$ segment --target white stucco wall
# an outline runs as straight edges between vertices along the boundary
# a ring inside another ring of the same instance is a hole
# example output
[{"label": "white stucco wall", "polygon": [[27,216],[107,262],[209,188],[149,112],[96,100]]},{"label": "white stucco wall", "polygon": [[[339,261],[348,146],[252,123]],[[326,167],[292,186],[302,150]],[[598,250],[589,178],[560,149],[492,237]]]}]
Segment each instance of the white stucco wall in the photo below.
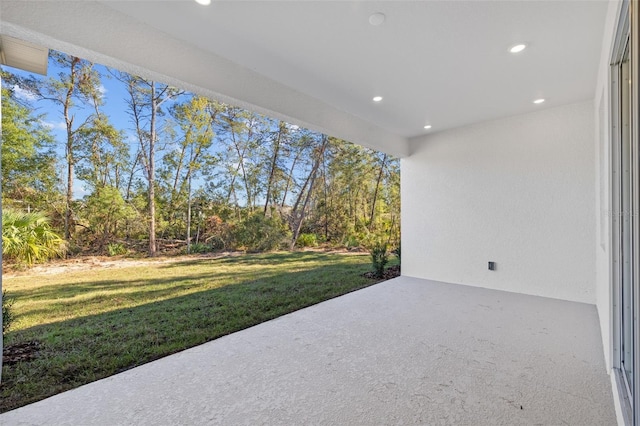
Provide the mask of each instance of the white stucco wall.
[{"label": "white stucco wall", "polygon": [[[403,275],[589,303],[596,303],[595,280],[595,166],[593,100],[580,103],[558,107],[435,134],[411,141],[413,154],[402,160],[402,229]],[[488,271],[487,261],[497,262],[497,271]]]}]

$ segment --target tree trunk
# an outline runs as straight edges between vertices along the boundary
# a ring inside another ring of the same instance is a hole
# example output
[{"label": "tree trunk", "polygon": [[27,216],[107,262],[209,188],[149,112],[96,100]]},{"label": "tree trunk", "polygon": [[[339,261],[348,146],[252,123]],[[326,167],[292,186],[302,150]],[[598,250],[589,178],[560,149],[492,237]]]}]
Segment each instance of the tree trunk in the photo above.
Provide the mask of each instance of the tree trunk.
[{"label": "tree trunk", "polygon": [[273,155],[267,184],[264,211],[264,215],[266,216],[270,199],[271,187],[273,183],[277,161],[277,159],[280,147],[281,139],[286,127],[285,123],[281,120],[279,123],[279,128],[277,137],[275,141],[274,151]]},{"label": "tree trunk", "polygon": [[157,254],[156,239],[155,204],[155,151],[156,127],[157,101],[155,91],[155,82],[151,82],[151,107],[150,130],[150,135],[148,157],[149,164],[148,171],[148,200],[150,220],[149,227],[149,256],[153,257]]},{"label": "tree trunk", "polygon": [[371,209],[369,220],[369,231],[372,231],[375,215],[375,211],[376,203],[380,185],[386,165],[387,159],[387,154],[384,154],[378,175],[375,188],[374,193]]},{"label": "tree trunk", "polygon": [[127,181],[125,200],[128,204],[131,200],[131,192],[134,181],[135,175],[135,170],[140,160],[140,152],[137,152],[132,165],[131,168],[131,172]]},{"label": "tree trunk", "polygon": [[72,216],[71,207],[73,195],[73,176],[74,170],[73,159],[73,155],[70,148],[67,144],[66,150],[67,168],[67,179],[66,200],[65,217],[64,228],[65,240],[69,241],[71,232],[70,231]]},{"label": "tree trunk", "polygon": [[283,197],[282,196],[281,208],[284,208],[289,189],[290,189],[291,182],[293,178],[293,175],[297,162],[299,159],[301,151],[299,151],[296,155],[293,161],[288,175]]},{"label": "tree trunk", "polygon": [[188,183],[188,198],[187,221],[187,254],[191,254],[191,207],[192,209],[191,202],[192,202],[191,197],[191,175],[189,172]]},{"label": "tree trunk", "polygon": [[242,172],[242,176],[245,188],[247,200],[247,207],[250,213],[253,211],[253,206],[252,195],[248,179],[244,165],[244,159],[246,152],[246,145],[241,151],[239,143],[236,139],[235,131],[232,131],[232,139],[236,152],[238,156],[238,160],[240,171]]},{"label": "tree trunk", "polygon": [[328,143],[328,136],[323,135],[322,143],[317,152],[312,169],[308,178],[309,186],[302,206],[299,212],[297,210],[298,204],[297,202],[292,214],[294,221],[293,234],[290,246],[290,249],[293,250],[300,232],[305,216],[307,207],[313,191],[314,184],[319,166],[324,153],[324,151]]},{"label": "tree trunk", "polygon": [[76,83],[76,66],[81,60],[76,57],[72,57],[70,65],[70,72],[69,81],[63,105],[63,112],[66,126],[67,138],[65,149],[67,164],[67,182],[65,214],[64,229],[65,238],[68,242],[71,236],[72,208],[73,195],[74,165],[75,164],[73,140],[74,136],[73,129],[74,116],[70,116],[71,101]]},{"label": "tree trunk", "polygon": [[322,162],[323,164],[323,184],[324,206],[324,214],[325,218],[324,225],[324,233],[325,241],[329,241],[329,234],[328,227],[329,229],[328,202],[328,190],[327,177],[326,156],[323,152]]}]

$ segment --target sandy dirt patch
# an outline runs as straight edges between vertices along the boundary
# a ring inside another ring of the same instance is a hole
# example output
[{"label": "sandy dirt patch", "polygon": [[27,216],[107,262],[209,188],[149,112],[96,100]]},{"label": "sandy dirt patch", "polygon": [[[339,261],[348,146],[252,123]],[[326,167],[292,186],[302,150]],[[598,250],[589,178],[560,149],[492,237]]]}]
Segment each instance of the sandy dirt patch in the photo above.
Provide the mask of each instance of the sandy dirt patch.
[{"label": "sandy dirt patch", "polygon": [[139,259],[97,256],[86,256],[62,260],[58,260],[52,261],[46,264],[36,265],[28,269],[17,269],[13,267],[3,265],[3,278],[33,276],[52,275],[79,271],[112,268],[123,268],[148,265],[168,264],[173,263],[198,259],[212,259],[244,255],[244,252],[222,252],[217,253],[197,255],[165,256],[161,256],[154,258],[143,258]]},{"label": "sandy dirt patch", "polygon": [[[191,255],[167,256],[160,256],[153,258],[132,258],[97,256],[85,256],[62,260],[54,260],[45,264],[37,265],[27,269],[17,269],[10,265],[3,265],[3,269],[2,274],[3,278],[51,275],[67,273],[78,271],[112,268],[122,268],[151,265],[167,264],[186,261],[191,261],[199,259],[216,259],[228,257],[235,257],[245,255],[245,252],[239,251],[228,251],[226,252]],[[331,254],[354,255],[362,255],[363,251],[356,250],[313,248],[306,248],[299,251],[319,252]]]}]

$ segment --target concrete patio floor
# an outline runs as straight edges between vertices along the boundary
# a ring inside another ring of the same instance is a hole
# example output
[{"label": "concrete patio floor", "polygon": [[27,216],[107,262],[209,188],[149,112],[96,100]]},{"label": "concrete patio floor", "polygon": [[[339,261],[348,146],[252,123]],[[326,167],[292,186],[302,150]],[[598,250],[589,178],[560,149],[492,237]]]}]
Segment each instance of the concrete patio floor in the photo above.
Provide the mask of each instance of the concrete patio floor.
[{"label": "concrete patio floor", "polygon": [[316,305],[125,372],[1,415],[0,424],[141,425],[214,424],[237,425],[279,424],[287,425],[314,424],[369,425],[388,424],[469,425],[616,425],[609,377],[605,370],[596,309],[591,305],[401,277]]}]

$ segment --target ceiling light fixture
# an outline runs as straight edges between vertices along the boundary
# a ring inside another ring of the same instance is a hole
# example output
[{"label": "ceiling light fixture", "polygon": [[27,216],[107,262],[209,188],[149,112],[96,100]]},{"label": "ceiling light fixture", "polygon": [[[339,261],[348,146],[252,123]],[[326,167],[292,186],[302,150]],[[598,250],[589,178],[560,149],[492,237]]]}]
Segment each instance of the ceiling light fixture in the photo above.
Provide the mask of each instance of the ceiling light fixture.
[{"label": "ceiling light fixture", "polygon": [[426,125],[425,124],[424,129],[428,129],[427,130],[432,128],[432,126],[430,125]]},{"label": "ceiling light fixture", "polygon": [[523,51],[527,46],[524,44],[518,44],[513,46],[508,50],[512,53],[518,53]]},{"label": "ceiling light fixture", "polygon": [[535,104],[541,104],[545,102],[545,99],[543,98],[539,98],[541,99],[537,99],[532,102]]},{"label": "ceiling light fixture", "polygon": [[371,14],[369,18],[369,23],[373,26],[378,26],[382,24],[385,21],[386,15],[380,12],[376,12],[376,13]]},{"label": "ceiling light fixture", "polygon": [[376,102],[381,102],[383,98],[382,96],[375,96],[374,98],[373,96],[373,101]]},{"label": "ceiling light fixture", "polygon": [[194,0],[199,4],[205,6],[209,5],[211,4],[211,0]]}]

